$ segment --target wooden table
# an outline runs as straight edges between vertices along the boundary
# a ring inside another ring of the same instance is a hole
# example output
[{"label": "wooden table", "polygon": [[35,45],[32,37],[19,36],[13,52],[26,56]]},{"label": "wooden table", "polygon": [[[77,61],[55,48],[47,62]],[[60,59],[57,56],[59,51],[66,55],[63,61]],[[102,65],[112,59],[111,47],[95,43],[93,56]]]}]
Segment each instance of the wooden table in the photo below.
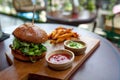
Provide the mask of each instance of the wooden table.
[{"label": "wooden table", "polygon": [[93,32],[96,26],[96,22],[97,12],[95,11],[96,12],[91,12],[87,10],[82,10],[84,11],[80,11],[79,13],[73,13],[69,12],[65,11],[67,12],[63,11],[48,11],[47,13],[47,17],[46,15],[47,19],[47,22],[53,23],[57,23],[70,25],[77,26],[80,24],[92,23],[93,22],[94,23],[93,30],[92,30]]},{"label": "wooden table", "polygon": [[[74,31],[75,31],[82,35],[80,36],[87,37],[85,36],[92,38],[99,39],[100,41],[100,45],[89,58],[85,61],[69,79],[72,80],[120,80],[120,53],[110,42],[103,38],[95,34],[88,31],[87,31],[80,29],[74,27]],[[10,52],[9,44],[13,43],[12,42],[13,37],[11,34],[10,38],[2,42],[0,42],[0,69],[3,71],[0,71],[0,76],[3,76],[1,77],[0,78],[3,80],[3,79],[6,80],[17,80],[19,77],[19,75],[16,75],[19,74],[19,70],[18,72],[14,72],[15,70],[16,69],[11,70],[12,64],[10,67],[8,61],[5,59],[7,59],[5,55],[5,52],[7,52],[10,57],[10,58],[13,62],[14,59]],[[48,33],[55,29],[56,27],[61,26],[61,25],[57,24],[38,24],[41,28],[47,31]],[[12,33],[12,31],[18,26],[10,26],[12,27],[4,28],[3,31],[8,33]],[[6,72],[4,71],[9,71],[9,70],[13,71],[9,74]],[[63,25],[62,26],[66,27],[71,28],[71,27],[67,25]],[[13,63],[13,64],[18,62],[16,61],[14,62]],[[6,78],[9,76],[9,79]],[[5,73],[4,75],[1,73]],[[27,65],[22,65],[25,66]],[[15,73],[16,73],[16,74],[12,74]],[[40,80],[39,78],[38,80]]]}]

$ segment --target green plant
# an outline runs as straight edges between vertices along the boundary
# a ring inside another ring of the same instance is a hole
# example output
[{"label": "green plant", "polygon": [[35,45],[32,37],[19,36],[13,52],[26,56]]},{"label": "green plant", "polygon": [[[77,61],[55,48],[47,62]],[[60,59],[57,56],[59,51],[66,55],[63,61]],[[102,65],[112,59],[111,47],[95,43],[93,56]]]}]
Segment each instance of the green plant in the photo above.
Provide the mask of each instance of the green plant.
[{"label": "green plant", "polygon": [[0,6],[3,2],[3,0],[0,0]]},{"label": "green plant", "polygon": [[90,12],[91,11],[95,10],[96,6],[95,8],[95,0],[88,0],[86,6],[86,10],[87,8]]},{"label": "green plant", "polygon": [[81,4],[79,6],[90,11],[92,11],[96,8],[95,3],[96,0],[79,0],[79,4]]},{"label": "green plant", "polygon": [[111,10],[112,12],[113,7],[116,3],[117,0],[110,0],[110,4],[108,4],[108,10]]}]

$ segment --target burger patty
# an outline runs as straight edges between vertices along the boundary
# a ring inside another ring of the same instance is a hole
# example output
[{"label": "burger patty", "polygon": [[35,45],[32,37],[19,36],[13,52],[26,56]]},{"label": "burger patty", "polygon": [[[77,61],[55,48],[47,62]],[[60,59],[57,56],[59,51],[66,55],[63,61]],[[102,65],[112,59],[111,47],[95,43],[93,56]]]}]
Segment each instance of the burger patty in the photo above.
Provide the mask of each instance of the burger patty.
[{"label": "burger patty", "polygon": [[35,62],[44,57],[45,55],[45,53],[42,53],[39,57],[38,55],[32,56],[28,55],[30,56],[26,55],[24,55],[21,51],[17,50],[13,50],[13,48],[11,51],[14,57],[19,60],[24,61],[28,61]]}]

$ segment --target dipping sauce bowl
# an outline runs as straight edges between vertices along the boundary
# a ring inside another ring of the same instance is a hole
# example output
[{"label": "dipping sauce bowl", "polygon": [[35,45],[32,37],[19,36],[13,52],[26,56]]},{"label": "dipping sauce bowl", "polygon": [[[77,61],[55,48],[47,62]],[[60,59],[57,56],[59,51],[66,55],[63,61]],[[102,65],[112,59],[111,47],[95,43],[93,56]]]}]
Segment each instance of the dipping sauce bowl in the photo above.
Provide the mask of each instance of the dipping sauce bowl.
[{"label": "dipping sauce bowl", "polygon": [[73,52],[76,56],[82,54],[84,54],[86,49],[86,43],[82,41],[78,40],[66,40],[64,43],[64,48],[69,50]]},{"label": "dipping sauce bowl", "polygon": [[60,50],[56,50],[50,53],[46,54],[45,58],[47,63],[49,67],[55,70],[65,70],[73,66],[72,65],[72,64],[74,60],[74,53],[68,50],[64,49]]}]

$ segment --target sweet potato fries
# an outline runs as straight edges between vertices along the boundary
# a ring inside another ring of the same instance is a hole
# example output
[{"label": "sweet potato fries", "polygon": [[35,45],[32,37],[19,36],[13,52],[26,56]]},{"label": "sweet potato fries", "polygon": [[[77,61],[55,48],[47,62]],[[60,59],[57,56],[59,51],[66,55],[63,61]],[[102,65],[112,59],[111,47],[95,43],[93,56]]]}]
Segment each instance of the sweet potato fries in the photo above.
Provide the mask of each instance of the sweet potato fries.
[{"label": "sweet potato fries", "polygon": [[75,38],[78,39],[79,37],[79,35],[75,32],[71,31],[74,30],[72,28],[68,28],[68,29],[60,26],[60,27],[57,28],[49,34],[50,43],[55,44],[63,42],[66,40],[75,39]]}]

